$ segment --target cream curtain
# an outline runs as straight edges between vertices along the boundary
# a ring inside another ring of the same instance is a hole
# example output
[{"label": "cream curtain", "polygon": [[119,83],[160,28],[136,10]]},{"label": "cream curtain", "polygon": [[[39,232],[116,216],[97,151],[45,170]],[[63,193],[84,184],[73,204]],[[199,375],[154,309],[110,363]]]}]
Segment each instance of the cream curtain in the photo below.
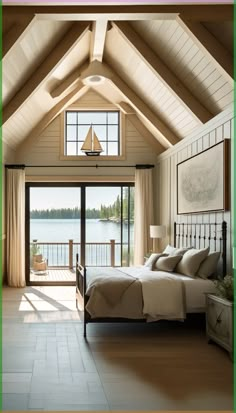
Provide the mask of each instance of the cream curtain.
[{"label": "cream curtain", "polygon": [[7,192],[6,196],[7,200],[6,210],[7,220],[7,273],[8,285],[12,287],[25,287],[25,171],[20,169],[7,169]]},{"label": "cream curtain", "polygon": [[153,219],[154,215],[153,208],[153,182],[152,178],[153,172],[153,168],[149,169],[136,169],[135,176],[135,188],[134,221],[134,265],[142,265],[144,261],[144,257],[146,253],[150,251],[151,247],[150,232],[150,225],[153,224]]}]

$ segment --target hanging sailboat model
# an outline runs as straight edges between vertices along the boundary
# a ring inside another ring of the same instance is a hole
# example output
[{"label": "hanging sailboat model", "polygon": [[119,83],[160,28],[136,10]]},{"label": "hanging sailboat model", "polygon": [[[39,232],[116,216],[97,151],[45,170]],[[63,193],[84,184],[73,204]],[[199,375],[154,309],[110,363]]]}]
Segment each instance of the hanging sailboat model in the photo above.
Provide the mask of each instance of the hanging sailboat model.
[{"label": "hanging sailboat model", "polygon": [[90,127],[84,142],[81,148],[81,151],[85,153],[88,156],[98,156],[103,150],[98,138],[95,133],[91,125]]}]

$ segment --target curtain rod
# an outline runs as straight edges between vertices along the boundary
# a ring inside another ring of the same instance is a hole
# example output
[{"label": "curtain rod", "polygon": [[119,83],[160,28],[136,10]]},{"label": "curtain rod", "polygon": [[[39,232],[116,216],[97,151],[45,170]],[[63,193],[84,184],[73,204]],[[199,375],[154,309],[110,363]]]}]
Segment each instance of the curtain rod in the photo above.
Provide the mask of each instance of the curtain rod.
[{"label": "curtain rod", "polygon": [[56,167],[63,168],[100,168],[98,167],[105,168],[127,168],[146,169],[150,169],[155,167],[155,165],[150,164],[146,164],[126,165],[116,165],[118,166],[110,165],[82,165],[34,165],[14,164],[7,164],[6,163],[5,168],[10,169],[15,169],[36,168],[58,168]]}]

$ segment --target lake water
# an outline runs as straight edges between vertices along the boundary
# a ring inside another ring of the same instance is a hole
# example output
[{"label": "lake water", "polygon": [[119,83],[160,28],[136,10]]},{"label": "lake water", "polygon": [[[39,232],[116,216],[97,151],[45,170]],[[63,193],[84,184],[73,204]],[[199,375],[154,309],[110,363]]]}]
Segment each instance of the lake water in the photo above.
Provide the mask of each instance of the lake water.
[{"label": "lake water", "polygon": [[[40,242],[68,242],[69,239],[73,239],[76,243],[80,241],[80,219],[30,219],[30,240],[36,239]],[[86,222],[86,242],[108,242],[113,239],[120,243],[120,224],[114,222],[104,221],[99,221],[99,219],[88,219]],[[127,225],[123,225],[124,240],[127,240]],[[133,232],[133,223],[131,226],[131,239]]]},{"label": "lake water", "polygon": [[[30,219],[30,241],[36,240],[40,243],[61,243],[67,243],[70,238],[75,242],[80,242],[80,219]],[[109,243],[112,238],[118,243],[121,241],[121,227],[119,223],[105,221],[101,221],[98,219],[88,219],[86,222],[86,243],[92,242],[103,243]],[[49,265],[68,265],[69,259],[69,251],[68,246],[50,246],[42,246],[40,251],[49,261]],[[88,245],[86,248],[86,261],[87,265],[109,265],[110,255],[110,246],[102,246],[92,247]],[[115,249],[116,265],[120,265],[121,250],[118,244]],[[127,242],[128,236],[128,227],[125,223],[123,226],[123,238],[124,242]],[[75,260],[75,254],[80,251],[78,246],[74,246],[73,256]],[[131,240],[133,240],[133,223],[130,227],[131,233]]]}]

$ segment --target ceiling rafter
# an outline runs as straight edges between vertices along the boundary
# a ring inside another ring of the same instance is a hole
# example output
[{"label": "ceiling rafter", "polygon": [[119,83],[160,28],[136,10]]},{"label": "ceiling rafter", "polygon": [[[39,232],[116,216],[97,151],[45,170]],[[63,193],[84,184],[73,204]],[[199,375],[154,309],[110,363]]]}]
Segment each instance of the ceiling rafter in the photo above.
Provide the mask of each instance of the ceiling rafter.
[{"label": "ceiling rafter", "polygon": [[121,93],[132,105],[140,115],[144,116],[148,121],[151,124],[155,127],[159,135],[158,139],[163,146],[168,147],[174,145],[180,141],[180,140],[168,126],[165,122],[160,119],[157,114],[152,111],[149,107],[136,93],[129,85],[125,82],[106,64],[111,74],[110,75],[109,79],[116,87]]},{"label": "ceiling rafter", "polygon": [[88,61],[81,65],[74,70],[54,87],[51,91],[50,94],[52,98],[54,98],[58,97],[64,93],[78,81],[82,72],[87,69],[87,68],[89,65],[89,61]]},{"label": "ceiling rafter", "polygon": [[79,41],[85,34],[89,29],[89,25],[87,22],[83,22],[77,23],[76,21],[68,31],[63,38],[50,52],[46,58],[39,66],[37,69],[26,82],[23,86],[3,109],[3,124],[16,112],[20,109],[24,102],[26,102],[29,98],[40,86],[49,76],[65,58],[71,50]]},{"label": "ceiling rafter", "polygon": [[28,135],[25,140],[21,143],[17,149],[18,151],[27,150],[29,146],[36,143],[40,135],[45,129],[60,113],[73,103],[80,97],[88,90],[88,86],[84,85],[80,80],[77,86],[69,93],[56,104],[38,123]]},{"label": "ceiling rafter", "polygon": [[[195,21],[226,21],[233,20],[233,4],[208,4],[196,5],[192,4],[187,5],[175,4],[156,4],[116,5],[96,5],[41,5],[21,6],[21,14],[19,18],[24,15],[31,13],[37,14],[37,18],[45,19],[64,20],[69,20],[73,21],[78,20],[95,20],[101,16],[110,20],[154,20],[166,18],[170,19],[175,17],[179,13],[184,14],[186,18]],[[3,15],[10,18],[15,16],[17,12],[17,6],[11,6],[3,5]]]},{"label": "ceiling rafter", "polygon": [[17,21],[9,28],[6,33],[3,33],[2,40],[2,60],[7,55],[16,42],[19,42],[34,23],[35,19],[34,15],[29,15],[25,17],[27,18]]},{"label": "ceiling rafter", "polygon": [[153,135],[144,125],[137,115],[135,111],[128,103],[124,102],[120,102],[116,105],[122,110],[122,112],[126,114],[128,119],[131,123],[133,125],[143,138],[152,148],[157,155],[161,153],[165,150],[165,148]]},{"label": "ceiling rafter", "polygon": [[183,104],[200,122],[205,123],[210,120],[213,116],[195,97],[166,65],[152,50],[132,27],[127,22],[112,22],[112,25],[137,53],[153,72],[167,87],[175,96],[175,98]]},{"label": "ceiling rafter", "polygon": [[233,57],[227,49],[222,45],[218,41],[201,23],[197,22],[193,22],[187,19],[184,15],[180,15],[177,19],[178,22],[181,26],[188,34],[198,46],[211,60],[229,82],[233,85]]},{"label": "ceiling rafter", "polygon": [[95,60],[102,62],[103,58],[107,28],[108,24],[108,20],[106,19],[97,19],[99,20],[93,22],[92,25],[92,32],[90,48],[90,62],[94,61]]},{"label": "ceiling rafter", "polygon": [[130,105],[126,102],[122,101],[118,103],[117,104],[117,105],[122,112],[127,115],[134,115],[134,114],[136,115],[135,109]]}]

